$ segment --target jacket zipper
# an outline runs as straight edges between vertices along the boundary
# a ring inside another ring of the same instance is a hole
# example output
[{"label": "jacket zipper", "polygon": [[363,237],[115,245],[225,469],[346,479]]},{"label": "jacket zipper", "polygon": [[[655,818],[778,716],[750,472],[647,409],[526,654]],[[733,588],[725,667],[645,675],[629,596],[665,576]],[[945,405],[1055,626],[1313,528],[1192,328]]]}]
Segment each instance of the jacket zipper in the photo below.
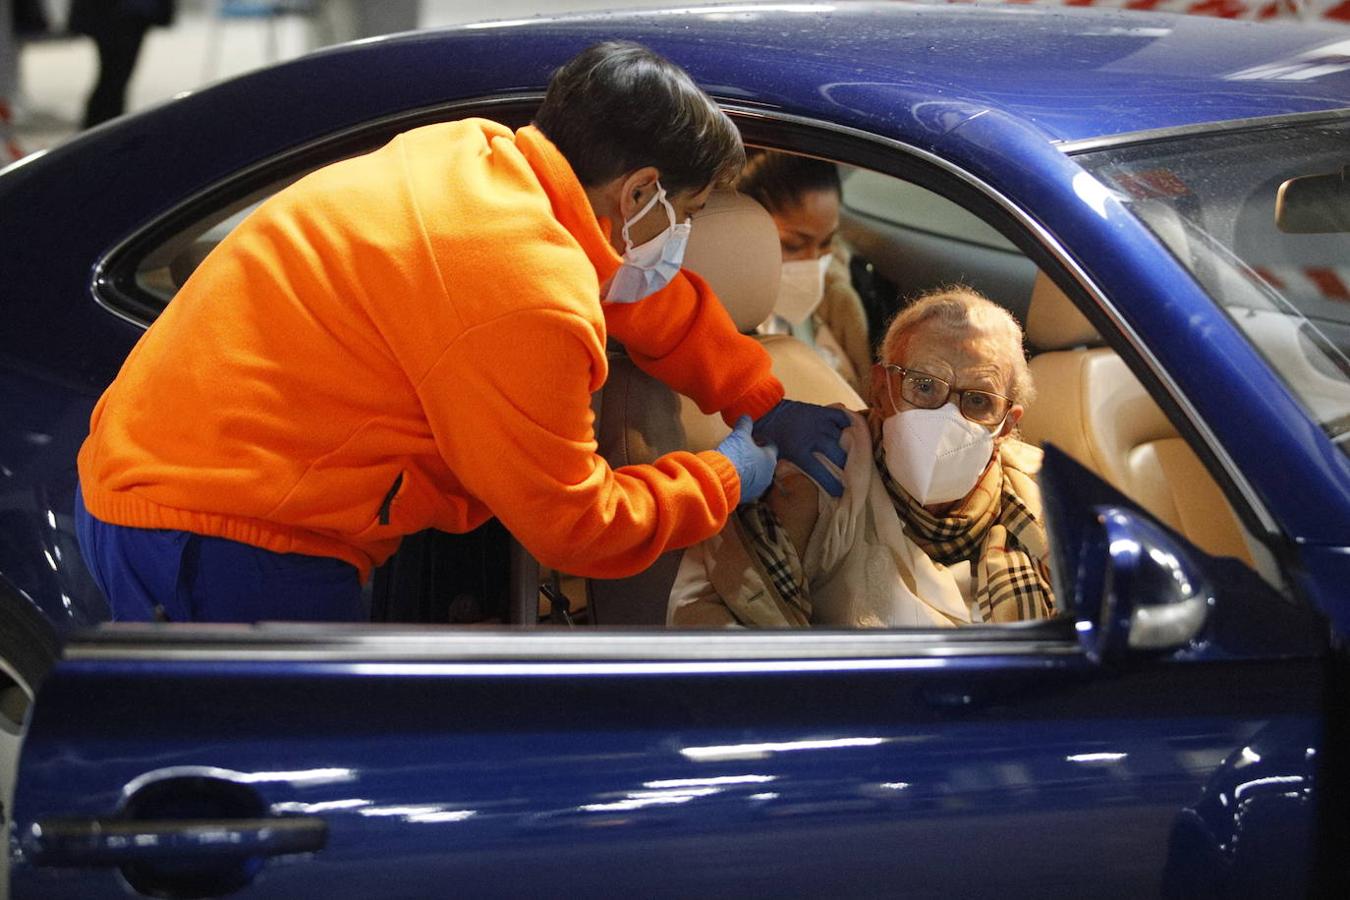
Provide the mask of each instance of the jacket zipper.
[{"label": "jacket zipper", "polygon": [[392,504],[400,489],[404,479],[404,474],[400,473],[394,481],[391,487],[385,496],[381,504],[378,515],[378,520],[380,525],[389,525]]}]

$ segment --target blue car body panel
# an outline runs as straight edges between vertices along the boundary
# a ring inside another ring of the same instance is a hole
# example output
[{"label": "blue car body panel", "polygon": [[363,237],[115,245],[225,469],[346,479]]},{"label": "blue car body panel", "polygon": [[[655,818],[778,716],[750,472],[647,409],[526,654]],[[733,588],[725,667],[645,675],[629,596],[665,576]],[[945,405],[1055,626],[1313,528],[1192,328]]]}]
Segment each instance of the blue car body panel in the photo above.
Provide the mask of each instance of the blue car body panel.
[{"label": "blue car body panel", "polygon": [[[250,165],[379,118],[465,99],[538,93],[556,66],[586,44],[610,37],[641,40],[675,57],[724,101],[768,115],[791,115],[858,130],[939,155],[1025,208],[1103,290],[1209,424],[1290,541],[1350,547],[1350,476],[1344,456],[1325,439],[1234,328],[1134,217],[1112,200],[1080,195],[1083,171],[1050,143],[1189,124],[1345,107],[1350,96],[1350,71],[1305,80],[1253,79],[1243,73],[1285,70],[1335,42],[1338,31],[1235,25],[1178,17],[1091,11],[841,3],[833,12],[687,12],[582,16],[406,35],[329,50],[220,84],[93,131],[0,178],[6,329],[0,348],[6,364],[5,414],[19,426],[0,436],[10,523],[0,546],[0,573],[68,632],[105,615],[78,562],[70,564],[70,529],[49,524],[69,511],[75,485],[69,464],[87,428],[87,414],[140,333],[138,327],[92,308],[89,289],[95,273],[82,265],[50,266],[49,259],[98,260],[146,223]],[[1190,365],[1197,340],[1217,347],[1203,366]],[[982,29],[995,34],[997,51],[968,35]],[[1276,473],[1264,464],[1272,452],[1288,462]],[[1316,509],[1300,500],[1306,495],[1325,499]]]},{"label": "blue car body panel", "polygon": [[[1320,624],[1215,570],[1223,613],[1187,652],[1109,667],[1089,662],[1064,634],[1035,651],[725,662],[642,658],[540,661],[524,643],[519,657],[496,661],[364,659],[317,633],[269,655],[243,646],[268,631],[221,630],[194,642],[151,630],[101,633],[75,641],[45,683],[30,726],[16,799],[13,886],[16,897],[123,896],[126,875],[113,868],[49,867],[31,827],[44,819],[115,817],[147,774],[245,784],[271,816],[321,816],[329,829],[323,851],[271,861],[254,872],[242,896],[515,895],[528,892],[684,895],[899,893],[948,896],[981,893],[1127,897],[1246,880],[1250,856],[1233,849],[1241,812],[1268,816],[1295,894],[1312,872],[1315,764],[1327,742]],[[0,576],[68,635],[106,616],[77,552],[71,522],[75,460],[93,406],[142,330],[95,303],[99,262],[135,232],[248,168],[379,119],[464,101],[537,97],[558,64],[601,38],[637,39],[673,57],[745,122],[793,121],[893,155],[935,159],[998,198],[1075,278],[1099,290],[1136,366],[1175,392],[1255,496],[1294,592],[1321,611],[1342,638],[1350,632],[1350,466],[1225,315],[1137,219],[1063,150],[1064,142],[1221,121],[1350,107],[1350,70],[1302,79],[1281,76],[1317,64],[1344,32],[1101,11],[837,3],[590,15],[411,34],[329,50],[241,77],[104,126],[0,175],[0,306]]]},{"label": "blue car body panel", "polygon": [[[845,662],[761,668],[712,664],[465,664],[65,663],[43,690],[26,755],[15,817],[28,824],[36,811],[97,819],[122,806],[121,788],[151,773],[182,776],[205,764],[254,791],[275,815],[321,816],[328,826],[328,845],[313,856],[269,863],[240,896],[517,896],[534,892],[615,896],[894,895],[933,897],[1001,895],[1139,897],[1159,893],[1176,823],[1257,733],[1297,733],[1306,747],[1320,745],[1316,665],[1311,663],[1170,664],[1119,672],[1097,671],[1079,659],[975,659],[873,661],[853,672]],[[12,880],[15,897],[68,898],[118,895],[121,877],[115,868],[53,869],[32,864],[34,842],[22,834]],[[1284,882],[1294,888],[1308,878],[1313,847],[1305,843],[1284,861]],[[1310,832],[1311,809],[1295,821]],[[72,768],[72,753],[92,765]]]}]

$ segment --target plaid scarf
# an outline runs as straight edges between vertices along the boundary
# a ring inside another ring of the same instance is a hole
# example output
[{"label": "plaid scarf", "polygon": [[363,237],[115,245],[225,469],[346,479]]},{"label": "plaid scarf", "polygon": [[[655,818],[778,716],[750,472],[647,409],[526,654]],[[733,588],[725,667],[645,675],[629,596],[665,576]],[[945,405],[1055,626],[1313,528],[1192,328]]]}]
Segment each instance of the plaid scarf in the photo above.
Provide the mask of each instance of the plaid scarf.
[{"label": "plaid scarf", "polygon": [[[876,468],[908,535],[936,562],[947,565],[974,559],[974,593],[982,621],[998,623],[1050,618],[1055,612],[1046,563],[1048,546],[1040,515],[1039,491],[1033,479],[1019,463],[1026,447],[1014,441],[1006,441],[963,506],[940,519],[918,505],[889,475],[880,446],[875,451]],[[808,579],[798,552],[770,507],[762,501],[741,507],[733,520],[751,564],[758,568],[768,591],[774,621],[782,625],[800,627],[809,624],[812,610]],[[732,613],[744,625],[763,625],[730,603]]]},{"label": "plaid scarf", "polygon": [[[758,566],[770,589],[769,599],[787,624],[799,627],[808,625],[812,608],[807,590],[808,580],[796,549],[771,508],[763,501],[742,506],[734,520],[744,545],[749,548],[751,561]],[[732,612],[742,624],[752,624],[745,621],[733,605]]]},{"label": "plaid scarf", "polygon": [[885,464],[883,449],[879,441],[874,452],[878,471],[909,536],[935,561],[947,565],[973,560],[973,590],[983,622],[1001,623],[1050,618],[1055,613],[1046,561],[1048,545],[1039,507],[1039,494],[1032,477],[1015,466],[1015,450],[1006,441],[961,507],[939,518],[919,504],[893,480]]}]

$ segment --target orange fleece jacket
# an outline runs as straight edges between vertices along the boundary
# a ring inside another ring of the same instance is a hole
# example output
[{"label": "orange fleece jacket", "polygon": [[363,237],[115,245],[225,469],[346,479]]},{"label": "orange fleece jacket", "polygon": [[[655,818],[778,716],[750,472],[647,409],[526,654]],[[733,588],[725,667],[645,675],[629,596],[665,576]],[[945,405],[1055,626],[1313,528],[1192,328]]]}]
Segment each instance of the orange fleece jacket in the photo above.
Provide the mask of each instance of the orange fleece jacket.
[{"label": "orange fleece jacket", "polygon": [[637,305],[601,305],[600,286],[621,263],[569,164],[537,128],[509,129],[484,119],[413,129],[371,153],[322,168],[269,199],[214,250],[135,347],[95,409],[78,464],[86,508],[107,523],[217,535],[279,552],[337,557],[355,565],[363,578],[396,550],[402,536],[427,527],[464,533],[494,515],[544,564],[578,575],[615,578],[642,570],[664,551],[698,542],[720,530],[739,499],[739,480],[727,457],[715,452],[669,454],[650,465],[611,469],[598,454],[589,397],[607,378],[606,334],[624,343],[637,365],[731,422],[742,413],[760,417],[783,396],[765,351],[737,330],[704,281],[689,272]]}]

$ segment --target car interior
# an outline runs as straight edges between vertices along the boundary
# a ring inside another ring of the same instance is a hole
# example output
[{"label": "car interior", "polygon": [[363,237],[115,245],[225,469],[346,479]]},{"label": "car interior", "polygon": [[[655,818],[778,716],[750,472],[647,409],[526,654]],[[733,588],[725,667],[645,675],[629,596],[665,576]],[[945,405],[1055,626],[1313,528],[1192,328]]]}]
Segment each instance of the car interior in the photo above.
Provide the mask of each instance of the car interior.
[{"label": "car interior", "polygon": [[1089,153],[1083,162],[1128,204],[1192,273],[1334,442],[1344,447],[1350,435],[1350,320],[1345,311],[1350,295],[1350,272],[1344,267],[1350,218],[1343,189],[1345,124],[1337,122],[1227,136],[1220,144],[1210,135]]},{"label": "car interior", "polygon": [[[1269,550],[1248,530],[1203,462],[1145,387],[1056,281],[997,229],[963,205],[917,183],[864,168],[841,165],[843,188],[839,242],[851,257],[850,275],[863,303],[874,347],[891,316],[910,298],[945,284],[967,284],[1007,308],[1022,325],[1039,398],[1021,420],[1022,437],[1032,443],[1052,442],[1206,553],[1240,559],[1278,589],[1279,571]],[[618,580],[580,579],[563,572],[543,571],[500,525],[491,522],[467,536],[427,532],[407,538],[394,558],[376,572],[370,595],[374,621],[573,626],[580,625],[661,627],[681,551],[668,552],[644,573]],[[714,194],[692,231],[684,265],[707,278],[741,330],[750,334],[774,307],[781,256],[777,232],[768,213],[749,197],[725,190]],[[649,462],[668,451],[712,449],[729,430],[719,417],[702,414],[690,401],[638,370],[618,345],[610,346],[610,378],[592,401],[599,452],[614,466]],[[256,205],[292,178],[226,204],[144,253],[136,266],[135,285],[161,307],[222,238]],[[867,404],[812,348],[788,334],[759,335],[790,398],[860,410]]]},{"label": "car interior", "polygon": [[[1021,422],[1022,437],[1032,443],[1053,442],[1164,523],[1210,555],[1235,557],[1254,567],[1253,540],[1244,530],[1213,478],[1135,376],[1052,280],[1006,243],[986,250],[1018,258],[992,261],[985,269],[987,280],[1004,279],[1008,293],[1020,300],[1023,288],[1014,280],[1020,269],[1031,267],[1033,282],[1026,306],[1007,304],[1024,324],[1033,376],[1042,391]],[[753,199],[726,191],[715,196],[700,216],[687,253],[686,265],[707,278],[744,332],[766,318],[773,305],[778,245],[771,219]],[[707,416],[617,354],[596,410],[601,452],[615,466],[647,462],[675,449],[711,450],[728,430],[717,416]],[[585,592],[596,624],[660,624],[679,559],[677,550],[642,575],[616,581],[588,580]],[[789,335],[759,336],[791,398],[863,409],[866,405],[812,349]],[[868,244],[875,248],[910,236],[894,228],[870,233]]]}]

